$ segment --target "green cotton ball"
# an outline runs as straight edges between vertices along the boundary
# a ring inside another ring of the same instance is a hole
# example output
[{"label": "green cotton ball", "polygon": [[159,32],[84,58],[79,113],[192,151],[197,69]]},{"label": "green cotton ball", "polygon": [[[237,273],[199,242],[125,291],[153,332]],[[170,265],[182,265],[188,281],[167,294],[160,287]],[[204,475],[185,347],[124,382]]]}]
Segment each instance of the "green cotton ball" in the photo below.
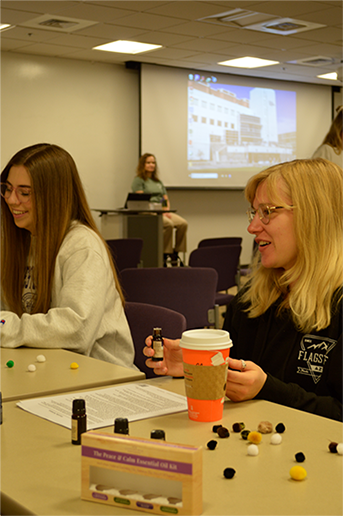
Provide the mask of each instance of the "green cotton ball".
[{"label": "green cotton ball", "polygon": [[12,368],[14,366],[14,362],[13,360],[9,360],[6,364],[6,365],[8,368]]}]

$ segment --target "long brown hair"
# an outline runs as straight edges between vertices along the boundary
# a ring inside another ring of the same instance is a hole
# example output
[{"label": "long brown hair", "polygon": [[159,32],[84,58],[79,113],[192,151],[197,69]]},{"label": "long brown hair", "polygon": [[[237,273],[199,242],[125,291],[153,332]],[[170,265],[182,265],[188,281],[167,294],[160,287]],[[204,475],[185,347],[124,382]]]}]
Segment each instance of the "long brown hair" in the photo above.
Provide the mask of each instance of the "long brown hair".
[{"label": "long brown hair", "polygon": [[[1,174],[1,182],[6,182],[12,166],[24,166],[31,179],[31,194],[35,228],[34,265],[34,281],[36,288],[36,295],[32,313],[45,313],[49,310],[56,258],[61,245],[70,228],[73,221],[78,221],[93,230],[103,242],[107,251],[117,289],[123,302],[123,297],[111,255],[106,243],[100,234],[93,219],[77,169],[75,162],[69,153],[56,145],[41,143],[22,149],[11,158]],[[23,283],[31,245],[30,233],[26,230],[17,227],[14,222],[13,217],[5,201],[1,197],[1,276],[2,298],[8,308],[19,316],[23,313],[22,302]]]},{"label": "long brown hair", "polygon": [[332,146],[336,154],[341,154],[342,150],[342,142],[343,120],[343,106],[339,106],[337,109],[337,114],[331,125],[329,131],[325,137],[322,143]]},{"label": "long brown hair", "polygon": [[159,181],[159,175],[157,163],[156,158],[153,154],[149,153],[144,153],[140,158],[137,167],[136,171],[136,175],[144,180],[148,179],[147,172],[145,169],[145,165],[146,161],[149,157],[153,157],[155,160],[155,169],[152,173],[150,177],[153,181]]}]

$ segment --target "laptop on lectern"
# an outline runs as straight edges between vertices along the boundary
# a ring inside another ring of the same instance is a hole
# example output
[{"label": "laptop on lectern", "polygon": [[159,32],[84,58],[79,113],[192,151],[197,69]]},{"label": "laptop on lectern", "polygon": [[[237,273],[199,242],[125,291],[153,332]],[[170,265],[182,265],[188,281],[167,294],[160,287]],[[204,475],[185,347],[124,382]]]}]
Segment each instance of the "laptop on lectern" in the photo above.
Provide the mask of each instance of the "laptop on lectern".
[{"label": "laptop on lectern", "polygon": [[143,193],[128,193],[128,195],[125,204],[125,208],[129,209],[130,210],[150,210],[150,200],[151,194]]}]

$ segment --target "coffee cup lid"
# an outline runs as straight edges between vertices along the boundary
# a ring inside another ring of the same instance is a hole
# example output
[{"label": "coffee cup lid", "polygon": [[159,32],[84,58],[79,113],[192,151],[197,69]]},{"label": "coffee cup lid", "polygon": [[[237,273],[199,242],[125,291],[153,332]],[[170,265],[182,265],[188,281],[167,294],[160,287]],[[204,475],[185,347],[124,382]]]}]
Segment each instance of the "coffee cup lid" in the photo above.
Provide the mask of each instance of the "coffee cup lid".
[{"label": "coffee cup lid", "polygon": [[182,333],[182,336],[180,342],[180,347],[187,349],[208,350],[213,350],[214,348],[218,350],[222,349],[226,349],[233,346],[230,336],[229,332],[224,330],[216,329],[198,329],[194,330],[188,330]]}]

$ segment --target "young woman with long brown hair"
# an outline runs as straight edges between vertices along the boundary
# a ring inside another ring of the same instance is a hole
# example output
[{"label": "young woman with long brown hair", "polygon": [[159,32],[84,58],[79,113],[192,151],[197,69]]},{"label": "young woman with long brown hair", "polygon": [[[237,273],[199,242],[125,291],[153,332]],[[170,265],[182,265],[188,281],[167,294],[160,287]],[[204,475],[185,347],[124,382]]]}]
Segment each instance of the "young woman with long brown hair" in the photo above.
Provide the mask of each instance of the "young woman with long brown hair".
[{"label": "young woman with long brown hair", "polygon": [[22,149],[11,158],[1,175],[1,346],[9,348],[24,346],[39,348],[63,348],[127,367],[133,367],[134,349],[123,307],[123,298],[111,255],[93,220],[75,163],[70,154],[59,146],[42,143]]}]

